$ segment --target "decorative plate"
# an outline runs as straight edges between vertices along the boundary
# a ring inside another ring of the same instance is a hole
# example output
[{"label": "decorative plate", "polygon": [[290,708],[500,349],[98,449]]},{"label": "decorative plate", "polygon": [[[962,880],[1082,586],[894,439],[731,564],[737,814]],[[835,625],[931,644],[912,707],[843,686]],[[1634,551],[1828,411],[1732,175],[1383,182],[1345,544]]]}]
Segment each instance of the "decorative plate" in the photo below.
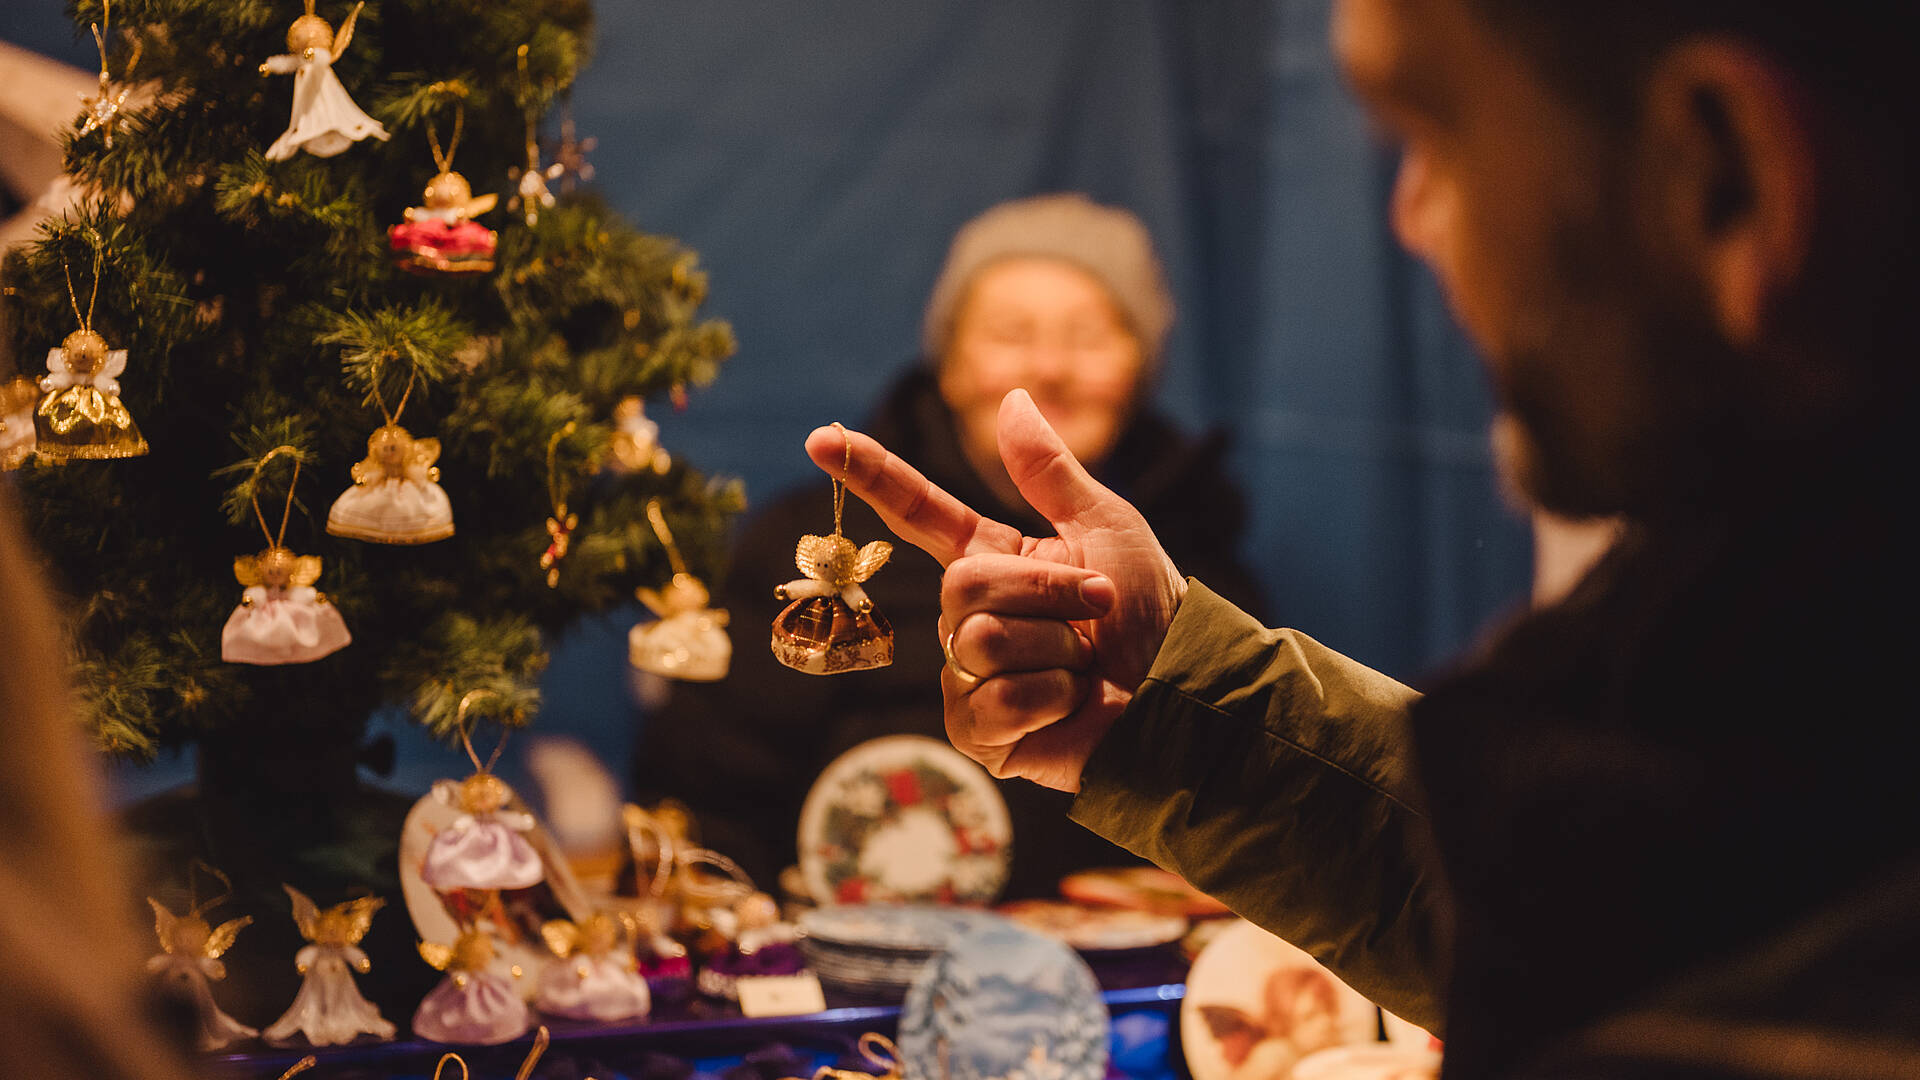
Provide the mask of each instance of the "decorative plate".
[{"label": "decorative plate", "polygon": [[1207,918],[1229,914],[1229,909],[1219,901],[1199,891],[1177,875],[1156,867],[1141,866],[1083,871],[1068,876],[1060,882],[1060,893],[1066,898],[1080,903],[1124,908],[1196,918]]},{"label": "decorative plate", "polygon": [[901,1009],[898,1044],[908,1080],[1103,1080],[1107,1072],[1108,1016],[1097,983],[1084,961],[1063,944],[1002,919],[990,917],[991,923],[959,935],[916,978]]},{"label": "decorative plate", "polygon": [[1404,1046],[1375,1044],[1367,1046],[1344,1046],[1318,1051],[1301,1060],[1293,1069],[1293,1080],[1438,1080],[1442,1057],[1438,1051]]},{"label": "decorative plate", "polygon": [[1149,948],[1177,941],[1186,933],[1189,923],[1185,917],[1110,907],[1096,907],[1060,901],[1026,900],[1001,905],[997,910],[1017,923],[1058,940],[1082,952],[1103,952]]},{"label": "decorative plate", "polygon": [[871,740],[854,747],[830,763],[813,785],[802,807],[798,834],[800,871],[809,892],[821,904],[865,902],[990,903],[1007,881],[1012,826],[1005,802],[988,773],[942,740],[901,734]]},{"label": "decorative plate", "polygon": [[1306,1056],[1330,1047],[1374,1043],[1378,1038],[1379,1010],[1366,998],[1346,985],[1305,952],[1250,923],[1238,920],[1204,949],[1191,968],[1181,1012],[1181,1034],[1186,1060],[1194,1080],[1296,1080],[1294,1069]]}]

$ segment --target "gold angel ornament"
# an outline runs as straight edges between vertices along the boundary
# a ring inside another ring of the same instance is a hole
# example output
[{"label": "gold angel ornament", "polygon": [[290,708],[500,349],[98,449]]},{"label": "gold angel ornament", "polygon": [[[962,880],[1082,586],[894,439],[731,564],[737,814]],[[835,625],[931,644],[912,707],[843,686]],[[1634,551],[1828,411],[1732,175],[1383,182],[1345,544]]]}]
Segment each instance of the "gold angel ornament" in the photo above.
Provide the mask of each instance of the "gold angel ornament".
[{"label": "gold angel ornament", "polygon": [[651,498],[647,505],[647,514],[674,570],[673,578],[661,589],[639,588],[635,594],[657,619],[635,625],[629,632],[629,659],[634,668],[654,674],[689,681],[714,681],[725,677],[730,667],[731,643],[725,629],[730,619],[726,610],[710,608],[710,592],[701,580],[690,573],[674,541],[658,498]]},{"label": "gold angel ornament", "polygon": [[313,587],[323,570],[319,556],[300,556],[283,544],[300,470],[296,457],[278,535],[269,531],[257,497],[259,474],[273,458],[295,454],[293,446],[279,446],[261,458],[255,468],[253,507],[269,546],[257,555],[235,558],[234,573],[245,592],[222,630],[222,659],[227,662],[266,665],[304,663],[324,658],[352,641],[339,611]]},{"label": "gold angel ornament", "polygon": [[217,1050],[236,1040],[257,1037],[259,1032],[227,1015],[213,1000],[209,982],[225,979],[226,969],[220,958],[233,945],[240,931],[252,923],[251,917],[238,917],[213,928],[205,917],[206,912],[224,902],[232,893],[227,877],[201,863],[194,864],[220,881],[225,891],[204,903],[198,900],[196,891],[185,914],[177,915],[151,896],[147,899],[155,914],[157,936],[162,952],[148,959],[148,970],[166,982],[175,984],[195,1007],[199,1022],[197,1042],[201,1050]]},{"label": "gold angel ornament", "polygon": [[[440,1043],[493,1045],[516,1039],[532,1026],[533,1016],[509,976],[495,970],[496,950],[492,940],[483,929],[465,929],[452,946],[421,942],[418,948],[424,960],[447,975],[421,1002],[411,1022],[414,1035]],[[514,968],[512,978],[521,974]]]},{"label": "gold angel ornament", "polygon": [[796,546],[796,563],[804,577],[777,587],[776,598],[791,601],[772,624],[772,653],[782,664],[807,673],[825,675],[889,666],[893,658],[892,628],[861,587],[891,557],[891,543],[876,540],[858,548],[841,534],[845,494],[844,475],[851,458],[851,442],[841,424],[834,424],[846,440],[846,458],[841,477],[833,480],[834,530],[830,536],[805,535]]},{"label": "gold angel ornament", "polygon": [[40,396],[39,388],[31,378],[21,376],[0,385],[0,469],[16,469],[25,463],[33,454],[37,444],[34,415]]},{"label": "gold angel ornament", "polygon": [[412,545],[440,541],[455,533],[450,499],[438,482],[440,445],[436,438],[417,439],[397,423],[414,385],[412,375],[397,409],[388,412],[379,394],[379,375],[376,371],[372,392],[387,422],[369,436],[367,457],[350,469],[354,484],[337,498],[328,514],[327,533],[377,543]]},{"label": "gold angel ornament", "polygon": [[81,328],[68,335],[60,347],[50,350],[47,359],[49,373],[38,381],[43,395],[35,413],[37,457],[57,462],[79,459],[113,459],[145,455],[149,447],[121,398],[118,377],[126,371],[128,350],[110,350],[104,338],[93,330],[91,324],[100,281],[102,250],[96,235],[93,290],[85,314],[80,311],[75,290],[63,264],[69,296]]},{"label": "gold angel ornament", "polygon": [[602,911],[576,923],[557,919],[541,925],[541,936],[556,959],[545,967],[539,979],[536,1006],[544,1014],[575,1019],[609,1022],[646,1016],[651,1004],[648,983],[639,972],[635,954],[629,942],[633,924]]},{"label": "gold angel ornament", "polygon": [[260,75],[293,74],[295,78],[290,126],[267,150],[264,157],[273,162],[287,159],[302,151],[317,157],[332,157],[368,136],[383,141],[389,137],[383,126],[358,108],[332,69],[352,39],[356,21],[365,3],[357,4],[336,33],[327,21],[315,13],[315,0],[305,0],[305,13],[290,24],[286,37],[288,53],[271,57],[259,66]]},{"label": "gold angel ornament", "polygon": [[371,927],[373,916],[386,902],[379,897],[363,897],[322,909],[292,885],[282,885],[292,903],[292,915],[301,934],[309,943],[295,955],[295,965],[304,981],[288,1011],[263,1033],[267,1041],[281,1045],[303,1039],[315,1046],[346,1044],[366,1034],[381,1040],[392,1039],[398,1029],[358,992],[354,974],[368,972],[371,963],[359,944]]}]

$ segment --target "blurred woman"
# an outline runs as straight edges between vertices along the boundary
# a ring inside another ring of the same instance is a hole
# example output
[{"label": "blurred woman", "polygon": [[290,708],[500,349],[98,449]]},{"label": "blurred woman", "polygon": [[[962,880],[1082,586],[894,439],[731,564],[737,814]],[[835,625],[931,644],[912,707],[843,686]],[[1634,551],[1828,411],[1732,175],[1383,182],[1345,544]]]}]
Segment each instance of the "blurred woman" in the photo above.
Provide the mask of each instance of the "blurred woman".
[{"label": "blurred woman", "polygon": [[[862,427],[955,496],[1029,535],[1050,535],[1051,529],[1019,496],[999,460],[994,430],[1000,401],[1011,388],[1026,388],[1075,454],[1102,480],[1140,508],[1180,567],[1257,612],[1257,589],[1235,555],[1243,522],[1243,499],[1222,472],[1223,438],[1188,439],[1145,404],[1174,311],[1146,229],[1132,214],[1070,193],[1015,200],[990,209],[959,230],[929,300],[924,323],[925,361],[905,373]],[[773,660],[750,612],[775,612],[774,588],[794,576],[794,541],[825,529],[825,488],[811,484],[771,501],[743,527],[718,606],[730,609],[738,627],[731,677],[717,684],[677,684],[666,708],[645,720],[636,758],[636,790],[643,799],[673,796],[693,809],[705,844],[737,859],[766,888],[795,857],[796,824],[807,789],[832,758],[864,740],[903,732],[945,739],[938,672],[945,658],[936,635],[941,567],[911,545],[895,545],[892,561],[864,587],[895,630],[895,659],[890,668],[826,679],[790,671]],[[1070,796],[1021,781],[1000,782],[1013,819],[1013,865],[1006,897],[1054,896],[1058,879],[1073,870],[1139,861],[1066,819]],[[844,533],[859,542],[890,536],[865,503],[848,499]]]}]

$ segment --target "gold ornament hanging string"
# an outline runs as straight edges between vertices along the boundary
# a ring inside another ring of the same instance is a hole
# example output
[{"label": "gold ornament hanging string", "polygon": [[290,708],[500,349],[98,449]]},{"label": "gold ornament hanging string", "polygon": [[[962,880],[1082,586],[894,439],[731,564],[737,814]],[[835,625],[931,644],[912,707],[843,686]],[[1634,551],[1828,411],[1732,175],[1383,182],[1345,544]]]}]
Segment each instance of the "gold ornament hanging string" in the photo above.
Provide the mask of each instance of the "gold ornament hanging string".
[{"label": "gold ornament hanging string", "polygon": [[[233,888],[229,876],[197,857],[190,862],[187,880],[189,891],[190,905],[188,913],[190,917],[200,917],[204,912],[220,905],[233,896]],[[194,878],[194,870],[198,870],[215,879],[220,883],[224,891],[203,903],[198,898],[197,883]]]},{"label": "gold ornament hanging string", "polygon": [[418,376],[418,365],[410,367],[408,380],[397,408],[393,410],[388,410],[380,391],[380,380],[383,364],[376,361],[370,382],[373,397],[389,427],[398,426],[398,419],[403,413]]},{"label": "gold ornament hanging string", "polygon": [[646,513],[655,533],[667,555],[676,578],[682,575],[691,576],[666,521],[659,497],[649,497],[646,507]]},{"label": "gold ornament hanging string", "polygon": [[83,331],[92,332],[91,322],[95,308],[102,274],[103,256],[103,246],[97,233],[90,230],[94,251],[93,285],[88,306],[84,314],[80,310],[67,261],[63,256],[61,262],[63,272],[72,307]]},{"label": "gold ornament hanging string", "polygon": [[557,464],[557,453],[560,443],[577,430],[577,422],[570,420],[550,437],[546,455],[548,493],[553,512],[546,522],[550,543],[541,556],[539,565],[546,573],[546,581],[549,588],[557,588],[560,574],[559,565],[569,554],[572,534],[579,524],[578,515],[570,512],[561,487]]},{"label": "gold ornament hanging string", "polygon": [[[256,463],[252,476],[250,497],[256,515],[268,542],[269,549],[281,548],[288,525],[301,466],[298,449],[290,445],[282,445],[271,450]],[[291,457],[293,461],[293,473],[290,481],[281,523],[277,534],[270,530],[259,502],[259,488],[261,473],[270,461],[283,454]]]},{"label": "gold ornament hanging string", "polygon": [[469,711],[475,701],[483,697],[505,698],[499,692],[486,688],[470,690],[462,697],[457,707],[456,722],[465,749],[479,774],[489,774],[503,752],[510,730],[503,723],[501,740],[483,766],[471,740],[471,726],[466,719]]},{"label": "gold ornament hanging string", "polygon": [[426,119],[426,131],[431,151],[437,167],[442,174],[452,173],[452,162],[462,135],[464,120],[464,104],[456,102],[454,123],[449,141],[444,154],[437,138],[436,130],[432,118]]},{"label": "gold ornament hanging string", "polygon": [[844,446],[843,468],[839,477],[833,478],[834,536],[842,536],[842,520],[845,497],[845,486],[851,463],[852,446],[849,434],[840,422],[836,421],[831,425],[842,434]]}]

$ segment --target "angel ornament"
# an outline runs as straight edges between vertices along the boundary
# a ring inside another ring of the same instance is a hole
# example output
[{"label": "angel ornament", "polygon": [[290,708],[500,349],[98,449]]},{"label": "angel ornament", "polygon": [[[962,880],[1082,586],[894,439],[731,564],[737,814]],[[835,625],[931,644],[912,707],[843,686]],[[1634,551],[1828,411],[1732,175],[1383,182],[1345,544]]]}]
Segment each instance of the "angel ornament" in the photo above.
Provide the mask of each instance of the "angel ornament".
[{"label": "angel ornament", "polygon": [[661,589],[638,588],[637,596],[658,619],[635,625],[629,632],[629,657],[633,667],[658,675],[690,681],[714,681],[726,677],[730,666],[731,644],[725,629],[730,619],[726,610],[710,608],[710,594],[703,582],[689,573],[668,527],[657,497],[647,503],[647,513],[675,572],[670,582]]},{"label": "angel ornament", "polygon": [[259,66],[260,75],[293,74],[295,78],[290,126],[264,154],[269,161],[285,160],[302,150],[316,157],[332,157],[361,140],[370,137],[383,141],[390,137],[382,125],[357,107],[331,67],[342,56],[352,38],[354,27],[364,3],[357,4],[336,33],[328,22],[314,12],[314,0],[305,0],[305,13],[291,24],[286,36],[288,53],[271,57]]},{"label": "angel ornament", "polygon": [[185,915],[176,915],[152,896],[147,899],[155,914],[157,935],[162,952],[148,959],[147,969],[167,982],[178,984],[193,1005],[199,1018],[198,1045],[202,1051],[215,1051],[237,1040],[258,1037],[258,1030],[241,1023],[222,1011],[214,1001],[209,982],[225,979],[226,968],[219,958],[233,945],[240,931],[253,922],[245,915],[212,928],[203,916],[231,896],[231,886],[225,876],[209,867],[195,863],[220,881],[227,891],[202,904],[195,894]]},{"label": "angel ornament", "polygon": [[533,1015],[509,978],[493,970],[496,954],[493,941],[484,931],[471,929],[463,931],[453,946],[422,942],[418,947],[423,958],[435,968],[446,972],[446,977],[423,998],[413,1018],[411,1027],[416,1036],[440,1043],[491,1045],[515,1040],[533,1025]]},{"label": "angel ornament", "polygon": [[423,205],[406,209],[404,222],[388,228],[390,253],[398,268],[418,274],[465,274],[490,272],[493,268],[498,235],[474,219],[494,209],[498,197],[491,193],[475,198],[466,177],[450,168],[461,137],[465,111],[457,111],[452,134],[444,153],[430,120],[426,128],[431,149],[438,171],[423,191]]},{"label": "angel ornament", "polygon": [[438,482],[440,445],[437,439],[417,439],[396,421],[406,405],[415,379],[411,376],[398,408],[389,413],[379,395],[378,372],[374,373],[373,394],[387,422],[369,436],[367,457],[350,469],[354,484],[340,495],[329,510],[327,533],[370,542],[403,545],[430,543],[450,537],[455,532],[449,497]]},{"label": "angel ornament", "polygon": [[659,444],[659,424],[645,415],[643,398],[628,395],[617,404],[614,411],[615,430],[610,440],[610,449],[616,470],[629,473],[648,471],[664,476],[671,466],[671,456]]},{"label": "angel ornament", "polygon": [[112,459],[145,455],[149,446],[121,399],[118,378],[127,368],[128,350],[109,350],[106,341],[92,329],[91,322],[99,288],[102,253],[96,236],[93,292],[86,312],[81,314],[71,280],[63,263],[70,300],[81,328],[66,337],[61,346],[48,351],[48,374],[38,381],[43,395],[35,411],[36,455],[57,462],[79,459]]},{"label": "angel ornament", "polygon": [[[98,77],[98,92],[94,95],[81,94],[82,114],[78,135],[84,137],[97,130],[102,133],[104,148],[112,150],[114,130],[133,91],[133,85],[122,86],[116,95],[108,68],[108,37],[110,33],[111,1],[102,0],[103,22],[91,25],[101,62]],[[124,74],[129,79],[140,58],[143,42],[136,37],[132,55],[127,62]]]},{"label": "angel ornament", "polygon": [[477,771],[463,781],[441,780],[434,785],[433,797],[458,806],[462,815],[432,838],[420,872],[421,881],[440,895],[457,921],[464,926],[474,926],[480,918],[490,915],[505,923],[498,896],[501,890],[531,888],[546,879],[542,860],[525,835],[535,824],[532,815],[507,808],[514,795],[509,786],[490,771],[504,747],[504,737],[487,763],[481,764],[472,746],[466,715],[474,700],[490,691],[472,691],[462,698],[458,720],[462,739]]},{"label": "angel ornament", "polygon": [[[525,150],[527,163],[524,169],[516,167],[509,170],[509,179],[517,180],[517,193],[509,200],[508,209],[521,211],[528,227],[536,227],[540,210],[552,208],[557,200],[550,190],[548,181],[560,178],[565,167],[557,162],[544,168],[540,165],[540,149],[538,144],[536,116],[530,106],[525,110],[526,130]],[[524,44],[517,49],[517,64],[523,101],[529,101],[533,97],[527,69],[529,46]]]},{"label": "angel ornament", "polygon": [[295,964],[304,980],[289,1010],[263,1033],[269,1043],[286,1044],[301,1036],[314,1046],[347,1044],[364,1034],[384,1040],[393,1038],[398,1029],[358,992],[353,974],[368,972],[371,963],[359,944],[370,928],[373,916],[386,902],[378,897],[362,897],[321,910],[297,888],[282,884],[292,902],[293,917],[303,937],[310,943],[296,954]]},{"label": "angel ornament", "polygon": [[650,1010],[651,1001],[647,982],[639,972],[634,952],[627,945],[628,927],[611,914],[595,913],[579,923],[556,920],[543,924],[540,934],[558,960],[547,966],[540,977],[536,1005],[542,1013],[574,1019],[612,1021],[644,1017]]},{"label": "angel ornament", "polygon": [[38,387],[32,379],[22,376],[0,385],[0,469],[10,470],[18,468],[31,458],[37,445],[34,412],[40,397]]},{"label": "angel ornament", "polygon": [[[892,628],[860,586],[889,560],[891,543],[876,540],[858,548],[841,533],[845,490],[843,479],[833,480],[834,530],[830,536],[806,535],[797,543],[796,564],[805,576],[776,588],[776,598],[791,601],[773,623],[771,646],[775,658],[787,666],[811,674],[831,674],[885,667],[893,661]],[[850,465],[851,442],[842,426],[834,423],[847,441],[843,476]]]},{"label": "angel ornament", "polygon": [[278,536],[269,532],[257,498],[258,477],[268,462],[278,456],[295,454],[294,447],[278,446],[256,464],[253,505],[269,546],[257,555],[236,558],[233,572],[246,591],[222,631],[222,658],[225,662],[270,665],[305,663],[324,658],[352,641],[339,611],[313,586],[321,574],[322,562],[318,556],[299,556],[283,544],[299,472],[297,457]]}]

